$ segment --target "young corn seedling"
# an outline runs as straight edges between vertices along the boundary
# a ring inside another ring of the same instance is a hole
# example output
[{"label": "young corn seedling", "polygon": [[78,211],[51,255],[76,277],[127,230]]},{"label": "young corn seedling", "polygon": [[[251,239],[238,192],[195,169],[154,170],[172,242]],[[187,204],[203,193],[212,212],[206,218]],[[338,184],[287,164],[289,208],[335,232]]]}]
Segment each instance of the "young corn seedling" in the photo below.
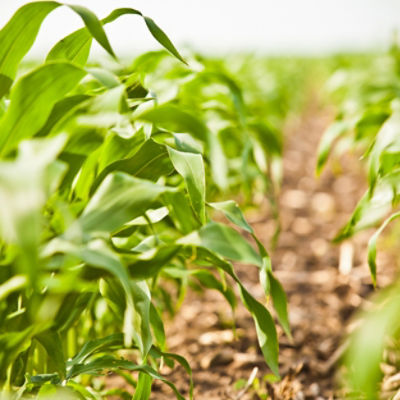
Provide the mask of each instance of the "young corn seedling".
[{"label": "young corn seedling", "polygon": [[[20,8],[0,32],[0,384],[2,397],[99,398],[89,377],[110,371],[137,372],[137,380],[127,377],[135,388],[133,399],[149,399],[153,379],[158,379],[171,387],[178,399],[183,399],[175,385],[160,374],[159,365],[180,363],[191,379],[191,368],[183,357],[168,352],[160,303],[163,289],[159,277],[175,278],[183,285],[192,278],[205,287],[220,291],[234,310],[236,303],[234,291],[226,282],[234,281],[244,305],[253,317],[261,350],[273,373],[278,374],[278,341],[274,321],[266,307],[249,293],[236,274],[232,261],[250,264],[259,269],[266,295],[270,295],[283,328],[289,334],[285,293],[272,272],[269,256],[234,201],[213,202],[213,187],[224,187],[217,173],[219,166],[215,151],[222,153],[208,112],[197,112],[201,104],[190,105],[190,113],[178,100],[173,104],[157,102],[157,94],[150,91],[145,82],[146,72],[140,69],[143,58],[131,69],[119,62],[103,28],[124,15],[143,19],[150,33],[168,52],[182,63],[197,91],[209,86],[209,78],[226,87],[236,102],[231,112],[237,113],[233,122],[249,133],[254,127],[245,118],[240,90],[224,72],[194,73],[166,35],[152,19],[131,8],[117,9],[101,21],[91,10],[54,1],[31,2]],[[84,26],[56,43],[43,62],[18,75],[22,60],[34,42],[43,20],[59,7],[68,8],[82,19]],[[114,70],[87,63],[93,39],[117,62]],[[216,211],[223,213],[238,229],[211,219]],[[256,251],[240,232],[249,233],[257,244]],[[131,357],[124,357],[120,350],[128,350]],[[226,98],[215,100],[225,106]]]}]

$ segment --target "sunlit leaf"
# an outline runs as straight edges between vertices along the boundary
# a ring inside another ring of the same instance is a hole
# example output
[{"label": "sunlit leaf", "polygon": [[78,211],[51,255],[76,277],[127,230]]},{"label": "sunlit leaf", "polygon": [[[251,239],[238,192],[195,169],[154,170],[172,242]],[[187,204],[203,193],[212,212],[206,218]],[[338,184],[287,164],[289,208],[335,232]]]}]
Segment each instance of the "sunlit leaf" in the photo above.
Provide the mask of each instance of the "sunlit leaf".
[{"label": "sunlit leaf", "polygon": [[16,74],[19,63],[32,46],[35,40],[42,22],[50,12],[61,5],[53,1],[44,1],[40,3],[30,3],[25,5],[18,10],[6,25],[0,32],[0,98],[6,94],[11,86]]},{"label": "sunlit leaf", "polygon": [[191,202],[192,206],[200,220],[203,225],[206,221],[205,210],[205,174],[202,156],[197,154],[178,151],[169,147],[168,150],[169,156],[177,172],[184,178]]},{"label": "sunlit leaf", "polygon": [[132,177],[124,173],[116,172],[107,176],[92,197],[80,218],[80,222],[83,230],[88,232],[93,231],[103,231],[112,232],[126,223],[143,214],[156,199],[163,193],[171,189],[147,181]]},{"label": "sunlit leaf", "polygon": [[250,233],[253,233],[253,229],[247,222],[237,203],[232,200],[225,201],[216,203],[208,203],[208,205],[215,209],[223,212],[228,219],[239,227]]},{"label": "sunlit leaf", "polygon": [[181,61],[186,64],[186,62],[179,53],[176,49],[175,47],[167,36],[155,23],[152,19],[148,17],[144,17],[145,22],[149,30],[155,39],[161,44],[172,54]]},{"label": "sunlit leaf", "polygon": [[53,106],[74,88],[84,76],[85,72],[79,68],[71,64],[63,62],[42,65],[30,73],[22,77],[13,88],[10,98],[11,100],[10,105],[0,122],[0,130],[2,133],[0,137],[0,154],[5,155],[11,150],[14,149],[20,140],[34,136],[46,122],[51,113]]},{"label": "sunlit leaf", "polygon": [[225,225],[211,222],[199,230],[198,234],[199,238],[198,244],[219,255],[230,259],[260,266],[262,265],[262,260],[260,256],[246,240],[235,230]]}]

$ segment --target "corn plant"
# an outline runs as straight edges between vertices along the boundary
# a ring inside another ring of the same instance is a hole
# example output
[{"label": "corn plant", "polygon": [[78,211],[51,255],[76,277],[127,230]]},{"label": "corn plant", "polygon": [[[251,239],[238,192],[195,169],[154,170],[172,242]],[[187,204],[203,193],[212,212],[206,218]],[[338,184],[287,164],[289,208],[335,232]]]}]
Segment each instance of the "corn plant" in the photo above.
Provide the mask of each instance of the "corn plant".
[{"label": "corn plant", "polygon": [[[237,194],[241,190],[248,200],[252,202],[252,196],[257,192],[265,193],[272,181],[271,164],[273,160],[281,158],[282,144],[280,131],[268,125],[266,116],[260,111],[253,112],[254,101],[245,98],[246,91],[238,81],[239,73],[233,74],[228,68],[228,61],[205,59],[198,55],[192,56],[191,63],[194,69],[190,71],[182,64],[168,58],[164,52],[153,52],[139,57],[132,66],[132,70],[137,72],[151,92],[157,92],[157,107],[144,108],[137,116],[141,119],[152,123],[163,129],[172,130],[176,132],[189,132],[193,138],[192,146],[202,151],[210,168],[210,182],[209,189],[213,195],[221,197],[227,193]],[[273,112],[267,116],[272,118]]]},{"label": "corn plant", "polygon": [[[181,73],[193,79],[178,88],[184,92],[194,85],[197,91],[207,90],[213,79],[223,84],[237,104],[228,110],[235,124],[246,125],[240,112],[240,91],[223,72],[212,76],[191,70],[167,36],[152,19],[131,8],[117,9],[101,21],[88,9],[52,1],[31,2],[20,8],[0,32],[0,293],[0,388],[4,397],[19,398],[100,398],[109,392],[95,390],[89,376],[112,371],[122,374],[135,388],[134,400],[149,398],[153,379],[158,379],[170,386],[178,399],[184,399],[174,385],[159,373],[159,365],[180,363],[191,378],[191,369],[184,357],[169,353],[163,325],[164,293],[162,281],[171,278],[183,288],[189,280],[220,292],[234,310],[237,300],[232,284],[236,286],[242,302],[253,317],[261,350],[272,371],[278,376],[278,340],[274,321],[268,309],[248,292],[236,274],[232,261],[245,263],[258,268],[266,295],[271,296],[277,317],[288,335],[289,331],[285,293],[272,271],[269,256],[233,200],[213,201],[213,188],[221,186],[214,163],[218,163],[217,133],[207,112],[203,110],[193,117],[180,102],[160,104],[161,91],[146,86],[146,55],[138,59],[133,66],[125,66],[115,55],[103,27],[123,16],[135,16],[143,19],[151,35],[183,65]],[[58,7],[69,8],[82,19],[84,26],[56,43],[43,62],[21,72],[21,61],[32,45],[43,20]],[[93,39],[113,58],[115,67],[111,69],[87,63]],[[212,218],[217,213],[224,215],[230,223],[215,222]],[[202,104],[187,104],[196,114]],[[137,372],[136,380],[121,371]],[[223,108],[225,100],[216,97],[215,102]],[[252,238],[256,251],[245,236]]]},{"label": "corn plant", "polygon": [[[358,231],[367,227],[380,225],[368,242],[368,259],[373,285],[377,284],[376,246],[378,237],[388,224],[400,216],[396,209],[398,204],[400,183],[399,175],[400,135],[400,98],[399,49],[394,45],[389,55],[364,58],[337,71],[328,84],[340,106],[336,121],[326,131],[320,143],[317,171],[322,170],[335,141],[339,150],[354,148],[364,151],[363,158],[367,166],[368,189],[357,205],[349,221],[338,233],[335,240],[339,241],[351,237]],[[382,377],[379,365],[381,361],[387,336],[398,336],[399,331],[398,320],[399,306],[398,295],[399,283],[395,281],[393,286],[379,293],[371,310],[363,315],[361,327],[357,329],[351,338],[349,349],[346,356],[346,364],[348,368],[348,381],[350,388],[364,398],[374,399],[379,397],[379,382]]]},{"label": "corn plant", "polygon": [[138,117],[155,124],[162,129],[171,129],[177,132],[190,132],[193,139],[191,146],[203,152],[206,162],[209,166],[208,192],[213,197],[221,199],[228,195],[239,197],[242,204],[247,207],[257,206],[267,198],[272,217],[276,219],[276,229],[271,241],[272,248],[276,243],[280,231],[278,198],[282,176],[283,131],[285,122],[291,113],[298,112],[308,94],[308,79],[315,64],[307,60],[269,59],[245,55],[232,55],[223,59],[210,59],[194,53],[190,58],[190,64],[194,69],[188,70],[179,60],[168,58],[165,52],[151,52],[138,57],[131,67],[139,76],[143,84],[153,93],[157,93],[157,107],[143,108]]},{"label": "corn plant", "polygon": [[[368,190],[360,201],[349,221],[336,236],[335,240],[339,241],[348,238],[360,230],[372,226],[382,220],[398,202],[398,136],[400,128],[400,115],[399,90],[400,78],[397,59],[394,55],[399,51],[393,48],[392,53],[387,56],[381,56],[374,59],[368,58],[349,67],[336,71],[328,83],[328,87],[339,100],[340,107],[336,120],[326,131],[320,142],[320,147],[318,152],[317,173],[320,173],[326,162],[335,142],[339,152],[349,149],[356,149],[364,151],[363,159],[367,162]],[[377,233],[370,241],[369,252],[369,261],[373,282],[376,283],[375,244],[378,235],[390,221],[397,217],[395,213],[385,222]]]}]

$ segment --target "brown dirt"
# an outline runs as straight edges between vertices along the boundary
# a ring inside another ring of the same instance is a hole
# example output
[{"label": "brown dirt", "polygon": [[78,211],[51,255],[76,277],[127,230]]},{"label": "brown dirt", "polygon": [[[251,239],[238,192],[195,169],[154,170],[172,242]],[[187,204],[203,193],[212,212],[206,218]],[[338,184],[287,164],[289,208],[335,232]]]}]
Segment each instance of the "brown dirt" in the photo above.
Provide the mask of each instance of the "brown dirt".
[{"label": "brown dirt", "polygon": [[[200,293],[189,292],[177,316],[168,324],[167,335],[170,350],[186,357],[193,368],[196,400],[305,399],[332,399],[341,397],[335,395],[335,368],[343,350],[342,339],[351,327],[350,320],[355,310],[360,308],[373,290],[366,260],[366,244],[371,232],[362,232],[352,240],[337,246],[330,242],[337,231],[347,220],[365,188],[365,177],[356,156],[346,156],[328,166],[318,180],[314,174],[316,151],[321,134],[331,121],[333,112],[314,101],[301,118],[295,119],[287,126],[287,143],[284,155],[284,174],[279,203],[282,231],[276,248],[272,253],[273,268],[287,293],[293,341],[288,340],[279,327],[281,381],[273,383],[268,378],[269,371],[258,348],[254,325],[246,310],[239,308],[236,314],[237,338],[233,335],[229,325],[232,319],[227,304],[219,294],[211,291]],[[247,215],[259,238],[267,245],[270,241],[276,224],[262,206],[259,211]],[[263,299],[263,292],[258,282],[258,273],[255,268],[238,265],[237,271],[244,284],[255,297]],[[188,392],[188,379],[183,369],[178,368],[163,371],[185,396]],[[154,382],[152,400],[175,399],[169,388],[159,382]],[[248,380],[254,370],[258,380],[247,390],[238,389],[238,381]],[[391,273],[382,271],[380,275],[380,285],[388,284]],[[387,256],[379,254],[379,265],[387,264]]]}]

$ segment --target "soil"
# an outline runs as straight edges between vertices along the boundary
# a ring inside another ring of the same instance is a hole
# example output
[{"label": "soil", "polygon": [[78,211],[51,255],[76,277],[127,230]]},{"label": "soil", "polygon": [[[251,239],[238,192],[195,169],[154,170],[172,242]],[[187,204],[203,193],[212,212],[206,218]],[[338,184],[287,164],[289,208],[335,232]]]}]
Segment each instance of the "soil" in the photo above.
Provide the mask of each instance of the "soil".
[{"label": "soil", "polygon": [[[364,173],[356,156],[347,155],[328,165],[319,179],[315,177],[316,150],[322,133],[332,120],[333,111],[313,100],[302,117],[293,119],[286,129],[287,138],[283,163],[284,169],[282,187],[279,197],[282,230],[275,250],[271,251],[273,270],[287,292],[293,341],[289,340],[279,328],[281,382],[274,382],[258,348],[254,325],[246,310],[239,308],[236,314],[236,338],[229,326],[231,319],[226,301],[217,293],[210,290],[200,293],[189,292],[176,317],[168,323],[167,334],[170,350],[186,357],[193,368],[195,400],[306,399],[329,399],[338,398],[336,373],[337,365],[344,348],[343,339],[352,328],[352,315],[365,304],[373,289],[366,260],[366,244],[372,231],[361,232],[353,239],[338,245],[332,245],[331,240],[348,218],[366,186]],[[265,206],[255,213],[250,213],[248,217],[259,238],[268,246],[275,228],[275,222]],[[251,266],[237,265],[237,272],[247,288],[256,298],[263,299],[263,291],[258,283],[258,271]],[[188,377],[182,369],[178,368],[163,371],[185,396],[188,392]],[[167,386],[159,382],[154,382],[152,400],[171,399],[175,397]],[[390,267],[379,272],[379,285],[386,285],[393,275]],[[390,257],[379,252],[378,266],[387,265]],[[256,379],[249,388],[242,387],[255,373]]]}]

